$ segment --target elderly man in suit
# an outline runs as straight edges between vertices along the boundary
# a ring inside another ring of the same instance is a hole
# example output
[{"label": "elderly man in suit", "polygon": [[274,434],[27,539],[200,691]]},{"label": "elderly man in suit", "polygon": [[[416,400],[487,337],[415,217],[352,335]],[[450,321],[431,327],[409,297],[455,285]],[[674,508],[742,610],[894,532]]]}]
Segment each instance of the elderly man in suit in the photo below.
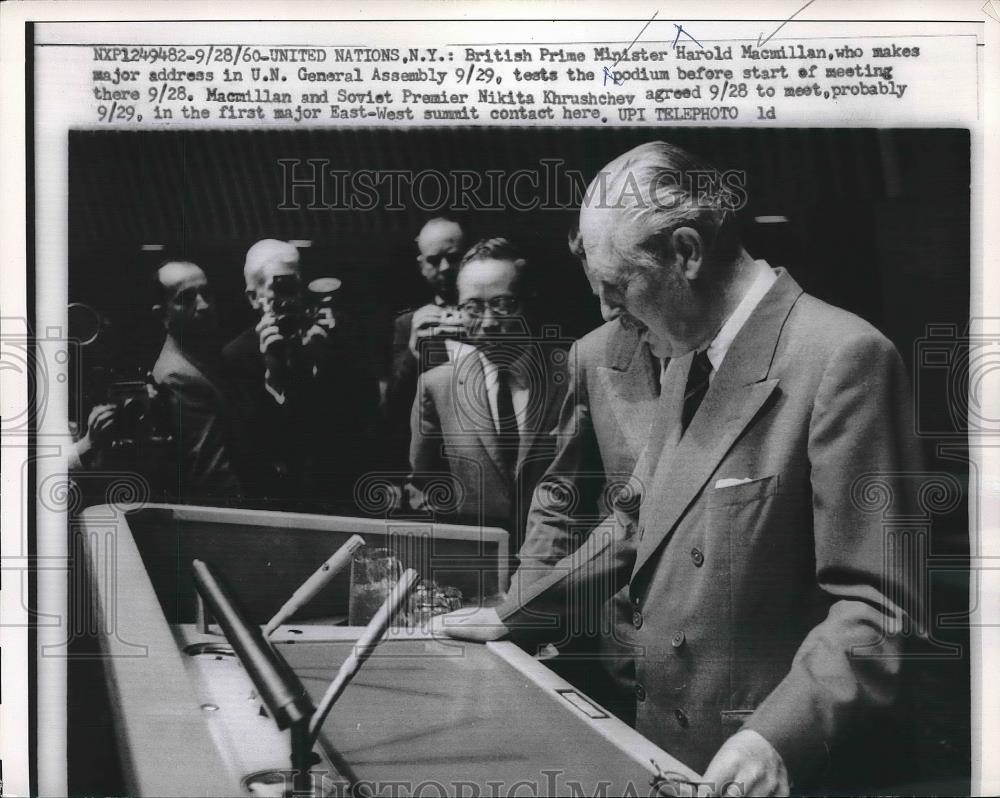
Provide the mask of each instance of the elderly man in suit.
[{"label": "elderly man in suit", "polygon": [[[524,587],[560,559],[575,550],[592,527],[611,512],[608,500],[616,488],[626,483],[646,442],[659,391],[666,350],[654,339],[645,324],[601,300],[601,313],[606,322],[571,345],[568,361],[570,371],[566,398],[559,417],[556,456],[540,483],[529,512],[525,541],[519,553],[521,568],[514,578]],[[595,276],[588,266],[579,230],[574,227],[569,240],[570,251],[579,258],[596,296],[600,296]],[[571,508],[565,498],[573,498]]]},{"label": "elderly man in suit", "polygon": [[626,585],[634,613],[616,632],[643,651],[636,659],[637,730],[694,768],[719,792],[734,782],[744,794],[786,794],[791,789],[866,789],[865,769],[888,741],[881,724],[892,711],[899,685],[904,629],[916,615],[912,588],[890,547],[881,516],[857,498],[855,487],[873,474],[885,482],[901,515],[913,510],[904,475],[919,469],[907,375],[897,352],[881,334],[863,320],[805,294],[788,273],[751,257],[740,242],[731,213],[737,199],[727,178],[678,148],[656,141],[631,150],[604,167],[602,197],[581,211],[581,227],[588,256],[606,303],[636,316],[670,347],[671,358],[648,444],[635,470],[635,490],[618,500],[611,533],[591,535],[579,550],[501,607],[437,621],[446,633],[477,639],[538,634],[540,613],[561,620]]},{"label": "elderly man in suit", "polygon": [[[633,317],[601,301],[601,313],[606,322],[572,345],[568,360],[570,371],[567,393],[559,418],[556,455],[535,491],[528,514],[525,538],[519,553],[519,567],[511,582],[514,594],[542,576],[563,557],[573,552],[611,511],[610,499],[628,480],[645,445],[658,396],[665,352],[645,326]],[[548,661],[548,665],[627,721],[634,717],[633,650],[619,643],[612,632],[614,612],[628,619],[632,610],[625,590],[607,604],[592,628],[560,648],[560,659]],[[579,259],[595,295],[600,296],[596,277],[589,268],[578,227],[569,236],[569,250]]]},{"label": "elderly man in suit", "polygon": [[175,444],[177,484],[170,486],[170,492],[182,501],[208,503],[231,501],[240,495],[241,489],[232,463],[230,422],[231,394],[219,371],[215,307],[206,276],[200,267],[187,261],[167,261],[157,271],[154,282],[155,297],[153,311],[161,320],[166,332],[165,340],[151,373],[160,391],[166,395],[168,420]]},{"label": "elderly man in suit", "polygon": [[509,241],[501,238],[480,241],[464,256],[457,277],[458,299],[466,330],[465,343],[455,360],[428,370],[420,378],[411,416],[411,504],[417,509],[428,509],[453,522],[502,527],[512,534],[514,551],[520,542],[531,492],[554,453],[553,431],[567,385],[565,354],[543,339],[531,337],[523,315],[525,261]]}]

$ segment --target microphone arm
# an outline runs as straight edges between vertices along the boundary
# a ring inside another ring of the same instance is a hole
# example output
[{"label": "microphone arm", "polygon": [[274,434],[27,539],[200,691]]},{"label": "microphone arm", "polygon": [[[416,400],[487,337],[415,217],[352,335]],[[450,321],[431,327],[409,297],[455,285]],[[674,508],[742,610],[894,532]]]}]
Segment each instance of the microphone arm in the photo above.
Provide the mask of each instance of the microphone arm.
[{"label": "microphone arm", "polygon": [[315,741],[326,717],[336,701],[364,663],[376,648],[392,622],[409,597],[419,579],[418,573],[412,569],[407,569],[402,575],[398,583],[392,588],[388,597],[367,626],[324,694],[309,724],[309,741]]},{"label": "microphone arm", "polygon": [[353,555],[366,541],[359,535],[353,535],[332,555],[299,587],[263,628],[263,637],[268,637],[283,623],[309,601],[344,568],[351,563]]},{"label": "microphone arm", "polygon": [[309,721],[315,710],[306,690],[289,665],[263,636],[259,626],[249,623],[233,597],[209,565],[196,558],[192,564],[196,588],[215,617],[279,729],[291,728],[291,756],[295,792],[307,794],[311,791],[312,739],[308,733]]}]

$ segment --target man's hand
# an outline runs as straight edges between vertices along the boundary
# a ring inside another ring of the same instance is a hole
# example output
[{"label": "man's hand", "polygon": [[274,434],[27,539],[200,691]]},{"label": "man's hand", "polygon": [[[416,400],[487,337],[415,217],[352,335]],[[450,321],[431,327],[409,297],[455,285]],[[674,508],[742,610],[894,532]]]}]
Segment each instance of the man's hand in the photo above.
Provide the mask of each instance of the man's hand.
[{"label": "man's hand", "polygon": [[260,350],[262,354],[266,354],[274,344],[285,340],[277,325],[277,320],[273,313],[269,311],[263,314],[255,327],[259,340]]},{"label": "man's hand", "polygon": [[500,639],[508,633],[509,629],[503,624],[494,608],[485,608],[473,609],[469,608],[455,611],[432,618],[431,631],[432,636],[437,638],[446,637],[475,642],[486,642]]},{"label": "man's hand", "polygon": [[409,346],[412,353],[419,358],[418,341],[433,335],[440,324],[443,311],[441,307],[431,304],[422,307],[415,311],[412,319]]},{"label": "man's hand", "polygon": [[70,457],[70,471],[84,466],[85,459],[96,455],[96,451],[103,447],[112,436],[114,427],[117,421],[119,410],[118,406],[114,404],[99,404],[92,409],[88,417],[86,432],[74,445],[74,450]]},{"label": "man's hand", "polygon": [[781,756],[763,736],[751,729],[742,729],[726,740],[709,764],[702,781],[711,784],[714,795],[769,796],[789,796],[790,786],[787,770]]},{"label": "man's hand", "polygon": [[304,345],[309,346],[321,346],[329,338],[328,330],[324,327],[317,323],[313,323],[304,333],[302,339]]},{"label": "man's hand", "polygon": [[259,339],[259,347],[265,361],[265,382],[277,395],[284,395],[285,360],[280,346],[275,346],[286,340],[277,326],[277,318],[269,311],[264,313],[255,328]]},{"label": "man's hand", "polygon": [[310,361],[314,366],[318,366],[322,359],[322,354],[329,339],[329,334],[326,328],[318,324],[313,324],[302,334],[302,343],[305,350],[308,354]]},{"label": "man's hand", "polygon": [[86,436],[88,446],[100,447],[106,443],[110,437],[118,415],[118,406],[114,404],[99,404],[92,409],[88,418]]}]

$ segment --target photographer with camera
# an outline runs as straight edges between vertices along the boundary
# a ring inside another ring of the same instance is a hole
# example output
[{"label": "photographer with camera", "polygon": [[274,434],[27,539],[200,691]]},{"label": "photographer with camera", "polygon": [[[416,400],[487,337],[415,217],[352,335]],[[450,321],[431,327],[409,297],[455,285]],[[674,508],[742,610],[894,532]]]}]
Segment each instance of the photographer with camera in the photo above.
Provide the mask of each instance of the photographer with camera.
[{"label": "photographer with camera", "polygon": [[378,386],[355,333],[348,324],[322,319],[309,301],[302,280],[299,252],[291,243],[267,238],[254,244],[247,252],[244,270],[247,300],[258,315],[258,322],[224,347],[223,356],[229,374],[239,394],[236,417],[239,473],[251,502],[292,509],[329,510],[354,514],[353,493],[355,480],[367,470],[368,437],[372,432],[378,401]]},{"label": "photographer with camera", "polygon": [[167,336],[151,374],[162,397],[166,426],[173,439],[171,450],[174,468],[166,486],[167,494],[179,501],[204,504],[231,503],[241,495],[241,488],[231,461],[230,446],[231,438],[230,419],[231,393],[220,372],[218,344],[216,337],[217,319],[214,301],[205,273],[196,264],[186,261],[168,261],[159,266],[153,282],[154,297],[153,312],[161,320]]},{"label": "photographer with camera", "polygon": [[437,217],[428,221],[421,229],[416,239],[418,251],[417,260],[421,274],[432,294],[432,300],[415,310],[407,310],[396,317],[393,331],[391,375],[386,396],[386,410],[389,445],[388,459],[392,467],[404,469],[408,467],[408,451],[410,440],[410,412],[416,391],[418,375],[429,367],[456,359],[464,330],[461,312],[457,309],[456,276],[465,247],[465,235],[459,223],[446,217]]}]

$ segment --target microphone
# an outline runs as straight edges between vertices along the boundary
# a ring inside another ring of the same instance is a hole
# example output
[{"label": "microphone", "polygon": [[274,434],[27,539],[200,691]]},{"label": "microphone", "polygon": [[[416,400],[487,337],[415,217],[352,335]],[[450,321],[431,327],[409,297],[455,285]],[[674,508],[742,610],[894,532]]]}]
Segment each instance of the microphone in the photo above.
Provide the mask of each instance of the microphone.
[{"label": "microphone", "polygon": [[265,638],[271,635],[284,621],[290,617],[309,601],[342,570],[351,563],[354,553],[366,543],[360,535],[353,535],[304,582],[300,585],[264,627],[263,634]]},{"label": "microphone", "polygon": [[396,616],[416,586],[419,576],[415,570],[407,569],[367,626],[324,694],[309,723],[310,740],[315,741],[326,717],[344,690],[378,645]]},{"label": "microphone", "polygon": [[281,730],[308,719],[315,710],[303,685],[289,665],[264,638],[259,626],[248,622],[235,599],[221,582],[211,566],[196,558],[192,564],[196,588],[221,626],[226,637],[253,682],[256,690]]}]

